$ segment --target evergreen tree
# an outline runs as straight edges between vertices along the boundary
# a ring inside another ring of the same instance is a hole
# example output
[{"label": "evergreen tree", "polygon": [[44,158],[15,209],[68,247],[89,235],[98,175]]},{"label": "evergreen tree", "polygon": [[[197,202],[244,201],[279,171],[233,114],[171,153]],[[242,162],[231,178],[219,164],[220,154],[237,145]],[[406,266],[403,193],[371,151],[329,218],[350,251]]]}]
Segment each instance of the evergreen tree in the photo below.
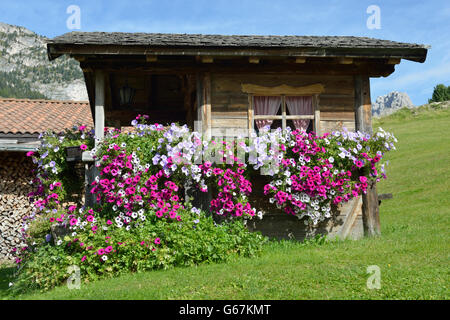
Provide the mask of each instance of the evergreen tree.
[{"label": "evergreen tree", "polygon": [[432,98],[428,101],[429,103],[434,102],[439,102],[446,101],[450,100],[450,86],[446,86],[443,84],[439,84],[434,87],[433,95],[432,93]]}]

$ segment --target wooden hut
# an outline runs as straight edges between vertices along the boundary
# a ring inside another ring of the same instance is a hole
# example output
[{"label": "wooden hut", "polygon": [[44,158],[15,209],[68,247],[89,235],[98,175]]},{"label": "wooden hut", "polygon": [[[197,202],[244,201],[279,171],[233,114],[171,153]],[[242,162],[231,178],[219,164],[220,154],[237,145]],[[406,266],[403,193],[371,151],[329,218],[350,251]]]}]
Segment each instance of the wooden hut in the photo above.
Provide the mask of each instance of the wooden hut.
[{"label": "wooden hut", "polygon": [[[104,126],[126,126],[138,113],[150,115],[152,120],[159,123],[183,122],[194,128],[196,123],[201,125],[198,129],[208,136],[244,133],[264,123],[282,127],[302,125],[320,134],[345,127],[371,133],[370,77],[387,77],[403,59],[419,62],[425,62],[428,47],[421,45],[360,37],[340,36],[245,36],[182,34],[79,32],[72,32],[51,39],[48,44],[48,55],[50,60],[66,54],[78,60],[83,71],[95,121],[96,135],[102,138]],[[341,211],[340,220],[324,228],[326,233],[343,237],[359,238],[364,232],[370,235],[379,234],[378,200],[375,186],[365,195],[348,203]],[[250,227],[277,237],[305,237],[305,228],[300,228],[295,218],[269,211],[264,220]],[[261,97],[275,97],[279,108],[263,110],[260,104]],[[294,104],[300,99],[305,99],[310,107],[297,109]]]}]

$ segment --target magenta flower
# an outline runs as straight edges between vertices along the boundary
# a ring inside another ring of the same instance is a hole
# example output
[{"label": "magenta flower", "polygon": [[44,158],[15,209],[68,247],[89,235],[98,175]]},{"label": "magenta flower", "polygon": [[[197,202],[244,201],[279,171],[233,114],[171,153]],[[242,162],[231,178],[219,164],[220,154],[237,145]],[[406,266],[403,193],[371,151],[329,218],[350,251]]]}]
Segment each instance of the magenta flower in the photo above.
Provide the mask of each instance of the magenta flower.
[{"label": "magenta flower", "polygon": [[159,245],[160,243],[160,238],[156,238],[154,241],[155,244]]},{"label": "magenta flower", "polygon": [[86,151],[88,147],[86,146],[88,145],[83,144],[80,146],[80,149],[84,151],[85,149]]}]

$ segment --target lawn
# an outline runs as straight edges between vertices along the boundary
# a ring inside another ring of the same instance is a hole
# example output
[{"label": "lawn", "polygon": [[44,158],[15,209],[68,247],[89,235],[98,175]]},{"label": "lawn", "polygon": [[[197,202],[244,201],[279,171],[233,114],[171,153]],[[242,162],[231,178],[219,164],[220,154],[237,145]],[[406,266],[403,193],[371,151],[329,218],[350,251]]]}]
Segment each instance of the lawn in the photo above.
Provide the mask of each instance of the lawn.
[{"label": "lawn", "polygon": [[[394,198],[383,202],[380,208],[382,236],[354,241],[349,240],[322,244],[316,243],[272,242],[266,245],[263,252],[259,257],[251,259],[241,259],[225,264],[218,264],[126,275],[121,277],[82,285],[80,290],[69,290],[65,285],[45,293],[33,293],[12,298],[7,292],[8,276],[15,269],[6,267],[0,270],[0,297],[22,299],[449,299],[450,199],[450,140],[446,132],[450,125],[450,113],[448,109],[440,110],[423,110],[419,112],[404,111],[374,123],[374,127],[381,126],[386,130],[393,132],[398,139],[397,151],[389,153],[388,179],[378,185],[378,193],[392,193]],[[377,265],[381,272],[381,289],[367,289],[366,282],[369,276],[366,270],[369,265]]]}]

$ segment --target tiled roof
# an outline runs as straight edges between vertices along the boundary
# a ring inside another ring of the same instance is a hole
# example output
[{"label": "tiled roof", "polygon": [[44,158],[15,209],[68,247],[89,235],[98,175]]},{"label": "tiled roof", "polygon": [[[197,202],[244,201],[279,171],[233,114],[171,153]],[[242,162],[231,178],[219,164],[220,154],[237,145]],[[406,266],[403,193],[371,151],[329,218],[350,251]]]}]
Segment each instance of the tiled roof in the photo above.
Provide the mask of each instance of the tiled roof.
[{"label": "tiled roof", "polygon": [[0,133],[27,134],[31,134],[40,133],[49,130],[56,132],[60,132],[75,125],[86,125],[93,128],[93,121],[89,104],[88,102],[68,101],[40,100],[5,98],[0,98]]},{"label": "tiled roof", "polygon": [[248,47],[269,48],[273,47],[284,48],[388,48],[426,48],[426,46],[419,44],[406,43],[365,37],[345,36],[289,36],[269,35],[265,36],[261,35],[222,35],[188,34],[150,33],[101,32],[78,32],[74,31],[51,39],[48,43],[61,44],[76,44],[115,45],[134,46],[132,45],[183,47]]}]

